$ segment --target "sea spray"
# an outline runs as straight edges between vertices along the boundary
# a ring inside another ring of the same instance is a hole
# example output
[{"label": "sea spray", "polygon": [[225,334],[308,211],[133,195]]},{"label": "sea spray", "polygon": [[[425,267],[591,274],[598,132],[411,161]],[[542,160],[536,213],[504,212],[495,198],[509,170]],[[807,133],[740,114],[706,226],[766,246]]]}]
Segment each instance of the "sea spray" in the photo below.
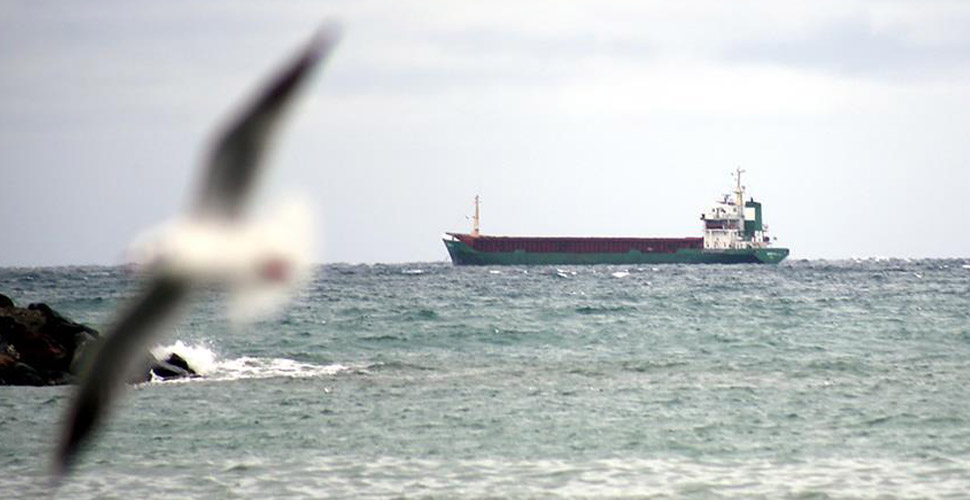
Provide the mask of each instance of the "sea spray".
[{"label": "sea spray", "polygon": [[228,380],[257,379],[277,377],[301,378],[333,375],[350,370],[364,370],[366,366],[353,366],[341,364],[320,365],[283,358],[264,358],[248,356],[221,360],[207,343],[187,344],[177,339],[173,344],[156,346],[151,352],[158,359],[165,359],[173,353],[183,358],[190,367],[206,380]]},{"label": "sea spray", "polygon": [[192,345],[186,344],[181,340],[176,340],[174,344],[166,345],[157,345],[151,349],[151,353],[156,359],[163,360],[174,354],[182,358],[193,371],[200,375],[205,376],[212,373],[217,368],[216,359],[216,355],[209,346],[202,343]]}]

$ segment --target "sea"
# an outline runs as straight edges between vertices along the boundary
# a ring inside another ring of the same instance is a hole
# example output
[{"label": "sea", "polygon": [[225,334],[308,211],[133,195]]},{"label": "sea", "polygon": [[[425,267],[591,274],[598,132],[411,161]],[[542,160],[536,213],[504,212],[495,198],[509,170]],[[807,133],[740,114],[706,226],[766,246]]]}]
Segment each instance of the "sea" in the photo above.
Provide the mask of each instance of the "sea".
[{"label": "sea", "polygon": [[[202,290],[154,346],[157,352],[179,352],[203,376],[192,380],[150,382],[130,387],[77,467],[55,491],[48,488],[51,454],[73,387],[0,387],[0,496],[5,498],[134,499],[138,498],[221,499],[374,498],[939,499],[970,498],[970,259],[910,260],[869,258],[842,260],[788,260],[779,265],[692,265],[551,267],[455,267],[446,263],[318,266],[309,284],[277,315],[250,323],[226,321],[226,297],[218,290]],[[0,290],[20,305],[44,301],[69,318],[103,330],[141,289],[138,280],[118,267],[0,268]]]}]

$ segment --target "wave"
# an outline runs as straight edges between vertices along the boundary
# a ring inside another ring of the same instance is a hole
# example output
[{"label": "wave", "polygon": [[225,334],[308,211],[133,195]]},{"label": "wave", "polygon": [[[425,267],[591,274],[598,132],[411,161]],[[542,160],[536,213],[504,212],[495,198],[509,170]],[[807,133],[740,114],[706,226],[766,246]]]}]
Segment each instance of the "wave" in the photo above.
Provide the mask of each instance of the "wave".
[{"label": "wave", "polygon": [[[329,455],[298,450],[287,451],[286,456],[244,453],[234,457],[192,461],[184,456],[149,456],[126,467],[103,467],[97,473],[77,474],[67,486],[72,498],[149,497],[163,490],[176,497],[224,497],[228,491],[238,498],[381,498],[405,496],[427,498],[708,498],[731,499],[770,498],[964,498],[970,485],[966,472],[969,462],[963,458],[831,458],[785,461],[762,459],[738,460],[693,460],[679,457],[561,458],[439,458],[345,455]],[[8,466],[4,486],[18,498],[51,496],[30,464]]]},{"label": "wave", "polygon": [[585,306],[581,306],[574,309],[576,313],[583,315],[588,315],[609,314],[616,313],[633,312],[637,310],[636,307],[620,305],[616,306],[592,306],[589,305]]},{"label": "wave", "polygon": [[163,346],[159,345],[152,349],[152,355],[161,360],[172,354],[176,354],[184,359],[189,366],[202,377],[194,379],[181,379],[180,381],[194,380],[225,381],[248,379],[287,378],[305,378],[331,376],[345,372],[366,369],[366,366],[347,365],[338,363],[323,365],[298,361],[285,358],[266,358],[246,356],[222,360],[209,346],[202,344],[189,345],[178,339],[174,344]]},{"label": "wave", "polygon": [[282,483],[311,497],[384,497],[402,491],[421,497],[492,498],[721,498],[726,499],[775,498],[962,498],[969,484],[964,470],[968,463],[961,459],[932,459],[829,458],[819,460],[782,462],[769,460],[699,461],[676,457],[662,458],[631,457],[592,459],[448,459],[378,456],[363,460],[356,456],[301,457],[272,460],[248,457],[215,463],[211,467],[249,478],[268,489]]}]

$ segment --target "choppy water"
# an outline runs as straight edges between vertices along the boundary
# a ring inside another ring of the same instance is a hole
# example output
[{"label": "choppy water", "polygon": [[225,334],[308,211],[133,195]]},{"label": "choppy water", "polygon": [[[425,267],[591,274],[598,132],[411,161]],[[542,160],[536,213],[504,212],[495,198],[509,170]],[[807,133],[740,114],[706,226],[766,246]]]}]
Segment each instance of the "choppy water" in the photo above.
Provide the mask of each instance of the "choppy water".
[{"label": "choppy water", "polygon": [[[98,442],[59,493],[65,498],[319,498],[417,497],[858,498],[966,498],[970,493],[970,264],[969,260],[788,262],[780,266],[724,266],[461,268],[437,264],[320,267],[312,284],[280,318],[234,329],[224,324],[218,295],[207,294],[162,344],[186,354],[207,376],[195,381],[146,383],[131,390]],[[0,387],[0,497],[37,496],[69,388]],[[108,268],[0,269],[0,289],[21,304],[43,300],[73,319],[101,328],[133,287],[119,270]]]}]

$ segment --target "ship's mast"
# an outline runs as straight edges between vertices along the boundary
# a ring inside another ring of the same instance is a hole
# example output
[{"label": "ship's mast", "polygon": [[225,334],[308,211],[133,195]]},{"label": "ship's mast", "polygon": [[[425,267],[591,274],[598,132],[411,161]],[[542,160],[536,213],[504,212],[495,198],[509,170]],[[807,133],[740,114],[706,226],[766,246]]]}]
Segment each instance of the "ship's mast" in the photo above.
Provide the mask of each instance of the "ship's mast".
[{"label": "ship's mast", "polygon": [[736,204],[739,208],[743,210],[743,188],[741,184],[741,174],[746,171],[738,167],[735,174],[736,180],[736,188],[735,192],[736,198]]},{"label": "ship's mast", "polygon": [[473,219],[472,236],[480,236],[480,204],[479,195],[476,195],[474,199],[474,204],[475,208],[474,215]]}]

